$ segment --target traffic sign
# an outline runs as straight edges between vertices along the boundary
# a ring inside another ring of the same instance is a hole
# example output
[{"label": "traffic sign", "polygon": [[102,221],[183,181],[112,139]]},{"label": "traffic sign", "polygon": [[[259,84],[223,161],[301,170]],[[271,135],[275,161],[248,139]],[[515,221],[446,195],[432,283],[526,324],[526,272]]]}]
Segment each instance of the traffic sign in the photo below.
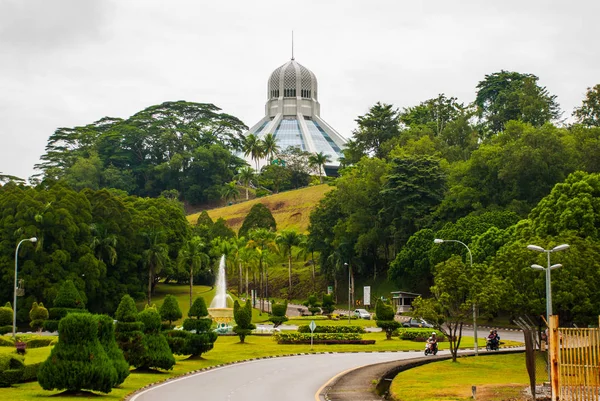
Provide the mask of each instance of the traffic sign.
[{"label": "traffic sign", "polygon": [[314,333],[315,327],[316,329],[316,325],[314,321],[314,320],[310,322],[309,327],[312,333],[313,331]]}]

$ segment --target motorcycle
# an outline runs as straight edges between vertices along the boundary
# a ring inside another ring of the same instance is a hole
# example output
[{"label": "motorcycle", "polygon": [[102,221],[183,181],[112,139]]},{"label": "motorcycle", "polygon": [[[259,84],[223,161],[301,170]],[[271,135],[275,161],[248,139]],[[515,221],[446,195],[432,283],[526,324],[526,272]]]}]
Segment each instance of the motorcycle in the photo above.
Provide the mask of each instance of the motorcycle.
[{"label": "motorcycle", "polygon": [[427,343],[425,347],[425,351],[424,352],[425,356],[427,356],[431,354],[434,355],[436,355],[438,351],[438,347],[437,343]]},{"label": "motorcycle", "polygon": [[486,342],[486,349],[487,351],[491,351],[498,350],[499,348],[499,340],[497,339],[492,339],[488,338]]}]

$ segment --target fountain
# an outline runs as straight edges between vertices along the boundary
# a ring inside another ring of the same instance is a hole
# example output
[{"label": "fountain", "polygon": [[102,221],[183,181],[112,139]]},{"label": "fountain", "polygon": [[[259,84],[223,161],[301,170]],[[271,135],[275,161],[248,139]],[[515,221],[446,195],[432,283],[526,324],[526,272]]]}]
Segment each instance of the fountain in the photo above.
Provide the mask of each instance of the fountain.
[{"label": "fountain", "polygon": [[217,323],[218,329],[224,329],[229,328],[229,324],[233,319],[233,310],[232,306],[233,302],[231,296],[227,294],[226,286],[225,255],[222,255],[219,265],[216,281],[216,294],[210,304],[208,311],[211,318]]}]

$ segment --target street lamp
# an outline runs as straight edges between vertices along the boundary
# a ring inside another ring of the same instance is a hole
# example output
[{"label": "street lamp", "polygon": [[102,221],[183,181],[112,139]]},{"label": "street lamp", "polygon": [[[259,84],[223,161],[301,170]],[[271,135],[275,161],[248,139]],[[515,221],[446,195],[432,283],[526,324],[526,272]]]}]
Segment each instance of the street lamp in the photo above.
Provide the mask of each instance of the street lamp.
[{"label": "street lamp", "polygon": [[[478,355],[478,336],[477,332],[476,311],[476,303],[474,300],[473,305],[473,322],[474,342],[474,346],[475,354]],[[462,245],[466,248],[468,252],[471,270],[472,272],[473,266],[472,254],[469,247],[464,243],[460,241],[456,240],[446,240],[437,238],[433,240],[435,244],[441,244],[445,242],[453,242],[458,243]]]},{"label": "street lamp", "polygon": [[14,279],[13,314],[13,329],[12,327],[13,340],[16,336],[16,322],[17,300],[17,282],[18,260],[18,251],[20,246],[23,242],[28,241],[33,243],[37,242],[37,237],[31,237],[33,238],[25,239],[21,240],[18,244],[15,251],[15,270]]},{"label": "street lamp", "polygon": [[551,283],[551,270],[554,270],[563,266],[560,264],[550,265],[550,253],[565,250],[569,248],[569,244],[562,244],[548,250],[536,245],[528,245],[527,249],[539,252],[543,252],[547,254],[547,268],[536,264],[531,265],[531,268],[538,270],[542,270],[546,272],[546,321],[549,325],[549,318],[552,314],[552,306]]},{"label": "street lamp", "polygon": [[351,311],[351,271],[348,263],[343,263],[345,264],[343,265],[348,267],[348,284],[349,288],[348,297],[348,322],[349,326],[351,324],[350,320],[351,316],[350,317]]}]

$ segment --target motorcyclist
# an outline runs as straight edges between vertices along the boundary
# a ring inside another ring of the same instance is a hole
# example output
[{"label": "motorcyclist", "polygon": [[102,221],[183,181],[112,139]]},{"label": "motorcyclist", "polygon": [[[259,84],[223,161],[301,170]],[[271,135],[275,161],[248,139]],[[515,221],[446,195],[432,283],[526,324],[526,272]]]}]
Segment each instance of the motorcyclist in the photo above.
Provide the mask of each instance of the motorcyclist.
[{"label": "motorcyclist", "polygon": [[431,336],[428,338],[427,343],[428,348],[433,352],[433,351],[437,350],[437,337],[436,332],[432,332]]},{"label": "motorcyclist", "polygon": [[496,331],[494,330],[490,330],[490,334],[487,336],[487,340],[489,344],[491,349],[495,349],[498,348],[499,338]]}]

